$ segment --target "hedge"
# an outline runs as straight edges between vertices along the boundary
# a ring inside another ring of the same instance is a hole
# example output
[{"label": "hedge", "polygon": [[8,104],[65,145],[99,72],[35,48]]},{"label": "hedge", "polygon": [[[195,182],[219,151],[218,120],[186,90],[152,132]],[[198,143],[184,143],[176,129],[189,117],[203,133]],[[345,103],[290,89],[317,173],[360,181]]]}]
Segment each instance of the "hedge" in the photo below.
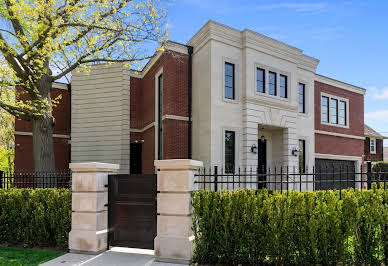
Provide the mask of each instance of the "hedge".
[{"label": "hedge", "polygon": [[375,187],[373,190],[363,191],[350,189],[342,191],[341,199],[338,191],[296,192],[280,192],[244,190],[211,192],[212,191],[199,191],[193,193],[193,230],[195,237],[195,247],[192,260],[197,263],[204,264],[253,265],[270,264],[291,265],[295,264],[302,265],[339,265],[343,264],[364,265],[380,265],[387,262],[388,254],[388,192]]},{"label": "hedge", "polygon": [[7,189],[9,190],[2,189],[0,192],[0,241],[15,244],[21,244],[31,246],[51,247],[66,248],[68,244],[68,235],[71,228],[71,191],[64,189]]}]

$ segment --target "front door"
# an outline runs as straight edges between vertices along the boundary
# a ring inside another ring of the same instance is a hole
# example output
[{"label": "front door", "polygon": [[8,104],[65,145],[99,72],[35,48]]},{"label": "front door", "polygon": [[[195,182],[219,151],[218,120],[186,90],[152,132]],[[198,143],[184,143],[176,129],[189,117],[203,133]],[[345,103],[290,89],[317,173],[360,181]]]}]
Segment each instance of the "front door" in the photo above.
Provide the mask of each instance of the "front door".
[{"label": "front door", "polygon": [[[262,141],[260,138],[258,141],[258,167],[257,171],[258,175],[258,181],[266,181],[266,178],[265,173],[266,175],[267,161],[266,155],[267,149],[267,144],[266,140]],[[262,183],[258,183],[258,188],[265,188],[266,186],[264,182]]]}]

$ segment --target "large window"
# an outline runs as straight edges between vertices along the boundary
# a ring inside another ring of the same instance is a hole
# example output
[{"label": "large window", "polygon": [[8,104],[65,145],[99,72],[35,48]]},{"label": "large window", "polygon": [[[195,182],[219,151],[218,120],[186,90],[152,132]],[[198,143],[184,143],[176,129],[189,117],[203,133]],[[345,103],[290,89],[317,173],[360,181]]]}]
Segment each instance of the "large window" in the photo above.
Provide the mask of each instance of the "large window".
[{"label": "large window", "polygon": [[270,71],[269,74],[269,94],[271,95],[275,95],[276,97],[277,93],[276,91],[277,83],[276,73]]},{"label": "large window", "polygon": [[376,139],[374,138],[370,138],[370,152],[371,154],[375,154],[376,152]]},{"label": "large window", "polygon": [[321,101],[321,122],[328,123],[329,121],[329,99],[328,97],[322,96]]},{"label": "large window", "polygon": [[299,83],[298,86],[298,112],[301,113],[305,113],[305,84]]},{"label": "large window", "polygon": [[287,76],[283,75],[280,75],[280,97],[285,98],[287,98]]},{"label": "large window", "polygon": [[330,123],[334,124],[338,124],[338,100],[336,99],[332,99],[331,97],[330,102]]},{"label": "large window", "polygon": [[347,126],[348,124],[348,105],[347,101],[339,99],[334,96],[322,96],[321,99],[321,122],[324,123],[341,126]]},{"label": "large window", "polygon": [[342,125],[346,125],[347,124],[346,117],[347,116],[346,109],[346,102],[344,101],[339,101],[339,107],[338,120],[338,124]]},{"label": "large window", "polygon": [[305,168],[306,170],[305,163],[305,151],[306,149],[305,144],[305,140],[299,140],[299,173],[305,173]]},{"label": "large window", "polygon": [[257,92],[264,93],[265,93],[265,71],[263,69],[257,68]]},{"label": "large window", "polygon": [[225,131],[225,157],[225,173],[232,173],[234,172],[235,162],[235,132],[233,131]]},{"label": "large window", "polygon": [[226,61],[225,66],[225,98],[230,99],[235,99],[235,68],[234,64],[228,63]]},{"label": "large window", "polygon": [[160,74],[158,77],[158,160],[162,160],[163,158],[163,134],[162,130],[163,130],[162,124],[163,124],[162,118],[163,112],[163,74]]}]

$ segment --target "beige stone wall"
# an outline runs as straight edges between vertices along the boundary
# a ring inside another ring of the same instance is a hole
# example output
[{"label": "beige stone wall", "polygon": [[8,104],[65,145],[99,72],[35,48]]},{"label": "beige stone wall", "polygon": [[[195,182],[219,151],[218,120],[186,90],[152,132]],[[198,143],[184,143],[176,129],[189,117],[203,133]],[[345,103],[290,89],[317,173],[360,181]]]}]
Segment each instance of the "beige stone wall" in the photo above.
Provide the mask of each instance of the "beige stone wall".
[{"label": "beige stone wall", "polygon": [[71,127],[72,131],[71,148],[71,159],[73,163],[95,161],[109,163],[120,164],[120,173],[128,173],[129,169],[130,135],[129,131],[130,111],[129,105],[130,89],[130,81],[129,70],[122,64],[115,64],[110,66],[104,65],[93,66],[88,74],[81,72],[74,71],[72,74],[72,92],[71,96],[72,112]]}]

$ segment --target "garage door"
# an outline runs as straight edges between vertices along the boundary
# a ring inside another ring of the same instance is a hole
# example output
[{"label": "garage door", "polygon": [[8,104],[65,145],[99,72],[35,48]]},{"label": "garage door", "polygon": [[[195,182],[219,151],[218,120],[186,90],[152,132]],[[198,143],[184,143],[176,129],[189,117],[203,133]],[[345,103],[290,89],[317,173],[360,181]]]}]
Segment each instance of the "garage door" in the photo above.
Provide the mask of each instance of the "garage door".
[{"label": "garage door", "polygon": [[319,159],[315,159],[315,170],[316,174],[315,179],[315,190],[341,189],[351,187],[355,187],[355,161],[337,160]]}]

